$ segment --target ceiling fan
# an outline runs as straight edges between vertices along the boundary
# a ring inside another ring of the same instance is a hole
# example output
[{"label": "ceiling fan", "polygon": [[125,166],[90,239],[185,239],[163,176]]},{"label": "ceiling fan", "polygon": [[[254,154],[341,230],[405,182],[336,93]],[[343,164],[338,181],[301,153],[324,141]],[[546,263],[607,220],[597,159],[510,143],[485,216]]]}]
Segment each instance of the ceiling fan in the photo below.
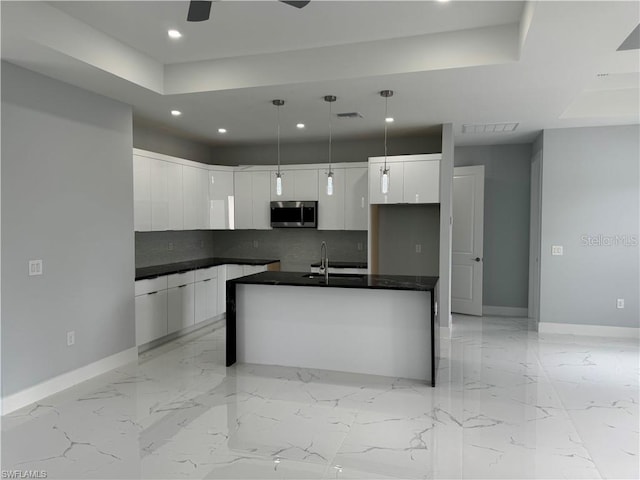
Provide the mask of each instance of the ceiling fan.
[{"label": "ceiling fan", "polygon": [[[192,22],[199,22],[209,20],[212,1],[191,0],[190,3],[187,17],[187,21]],[[281,2],[300,9],[306,6],[311,0],[302,1],[278,0]]]}]

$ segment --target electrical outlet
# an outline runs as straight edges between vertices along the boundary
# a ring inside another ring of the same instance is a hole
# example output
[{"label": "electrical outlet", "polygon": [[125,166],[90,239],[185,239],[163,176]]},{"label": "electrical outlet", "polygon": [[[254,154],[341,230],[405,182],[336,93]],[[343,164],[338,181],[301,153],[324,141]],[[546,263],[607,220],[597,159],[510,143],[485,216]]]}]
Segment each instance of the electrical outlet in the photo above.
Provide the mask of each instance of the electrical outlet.
[{"label": "electrical outlet", "polygon": [[29,276],[35,276],[42,275],[43,273],[43,265],[42,260],[30,260],[28,263],[29,272]]},{"label": "electrical outlet", "polygon": [[168,249],[169,251],[173,251],[174,247],[174,246],[173,242],[168,242]]},{"label": "electrical outlet", "polygon": [[75,344],[75,331],[68,331],[67,334],[67,346],[71,346]]},{"label": "electrical outlet", "polygon": [[618,309],[624,309],[624,299],[622,298],[618,298],[617,301],[616,305]]},{"label": "electrical outlet", "polygon": [[417,244],[416,243],[415,248],[416,253],[421,253],[421,244]]},{"label": "electrical outlet", "polygon": [[363,244],[362,242],[358,242],[357,245],[357,249],[358,251],[362,251],[363,249]]},{"label": "electrical outlet", "polygon": [[258,240],[253,240],[253,248],[258,248],[259,245]]},{"label": "electrical outlet", "polygon": [[562,256],[563,254],[563,246],[559,245],[553,245],[552,248],[552,255],[555,256]]}]

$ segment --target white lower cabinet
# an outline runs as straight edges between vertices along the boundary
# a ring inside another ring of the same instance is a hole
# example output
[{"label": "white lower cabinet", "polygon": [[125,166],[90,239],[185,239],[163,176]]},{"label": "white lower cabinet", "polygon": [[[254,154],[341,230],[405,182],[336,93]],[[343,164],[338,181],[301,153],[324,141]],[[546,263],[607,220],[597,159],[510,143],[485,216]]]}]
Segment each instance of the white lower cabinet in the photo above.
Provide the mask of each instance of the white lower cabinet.
[{"label": "white lower cabinet", "polygon": [[211,319],[218,315],[218,272],[220,267],[209,267],[211,268],[201,269],[196,271],[195,295],[195,308],[194,312],[195,318],[195,324]]},{"label": "white lower cabinet", "polygon": [[226,312],[226,280],[236,278],[268,270],[266,265],[243,265],[233,264],[212,267],[135,281],[135,303],[136,345],[143,345],[175,332],[212,319]]},{"label": "white lower cabinet", "polygon": [[198,282],[195,283],[195,324],[211,319],[217,315],[218,306],[218,278],[213,279],[209,279]]},{"label": "white lower cabinet", "polygon": [[166,335],[168,331],[167,289],[148,293],[146,293],[135,297],[136,341],[136,345],[142,345]]},{"label": "white lower cabinet", "polygon": [[267,271],[267,266],[265,265],[243,265],[243,275],[241,276],[245,276]]},{"label": "white lower cabinet", "polygon": [[194,325],[195,321],[195,315],[194,308],[195,304],[194,299],[195,285],[192,283],[168,289],[168,333],[172,333],[177,331]]}]

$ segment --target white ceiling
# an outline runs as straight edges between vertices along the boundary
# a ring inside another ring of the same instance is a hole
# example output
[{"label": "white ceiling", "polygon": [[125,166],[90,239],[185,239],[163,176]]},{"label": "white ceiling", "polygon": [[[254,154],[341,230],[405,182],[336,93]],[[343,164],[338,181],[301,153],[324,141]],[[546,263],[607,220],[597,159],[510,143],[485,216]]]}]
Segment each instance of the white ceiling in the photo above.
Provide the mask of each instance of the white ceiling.
[{"label": "white ceiling", "polygon": [[[640,21],[638,2],[488,2],[382,1],[334,2],[314,0],[301,10],[273,1],[252,2],[230,1],[214,2],[210,22],[186,23],[187,2],[2,2],[2,56],[5,60],[133,105],[135,116],[217,145],[272,141],[275,133],[275,108],[270,103],[273,98],[286,99],[281,111],[283,139],[292,141],[327,138],[328,106],[321,98],[329,93],[338,96],[333,112],[359,111],[363,119],[334,121],[334,136],[354,138],[381,134],[384,102],[377,92],[391,88],[397,93],[389,100],[389,111],[396,118],[389,135],[419,134],[440,123],[454,122],[457,145],[530,142],[542,128],[639,123],[639,50],[615,51]],[[461,134],[462,124],[520,122],[514,133]],[[175,42],[165,35],[168,28],[180,29],[184,37]],[[184,113],[177,119],[168,114],[172,108]],[[217,134],[219,126],[229,129],[226,135]],[[297,122],[306,123],[306,130],[295,129]]]}]

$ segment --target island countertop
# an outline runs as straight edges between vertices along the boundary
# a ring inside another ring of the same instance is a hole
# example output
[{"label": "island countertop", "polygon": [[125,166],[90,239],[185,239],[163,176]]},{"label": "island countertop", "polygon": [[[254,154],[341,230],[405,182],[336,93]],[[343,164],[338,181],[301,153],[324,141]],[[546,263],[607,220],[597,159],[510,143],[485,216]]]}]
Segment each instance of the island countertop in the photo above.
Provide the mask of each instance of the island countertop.
[{"label": "island countertop", "polygon": [[433,291],[438,281],[438,276],[419,276],[348,274],[329,274],[329,284],[325,283],[324,275],[298,272],[268,271],[246,276],[230,281],[236,284],[269,285],[279,285],[313,287],[327,287],[394,290]]}]

